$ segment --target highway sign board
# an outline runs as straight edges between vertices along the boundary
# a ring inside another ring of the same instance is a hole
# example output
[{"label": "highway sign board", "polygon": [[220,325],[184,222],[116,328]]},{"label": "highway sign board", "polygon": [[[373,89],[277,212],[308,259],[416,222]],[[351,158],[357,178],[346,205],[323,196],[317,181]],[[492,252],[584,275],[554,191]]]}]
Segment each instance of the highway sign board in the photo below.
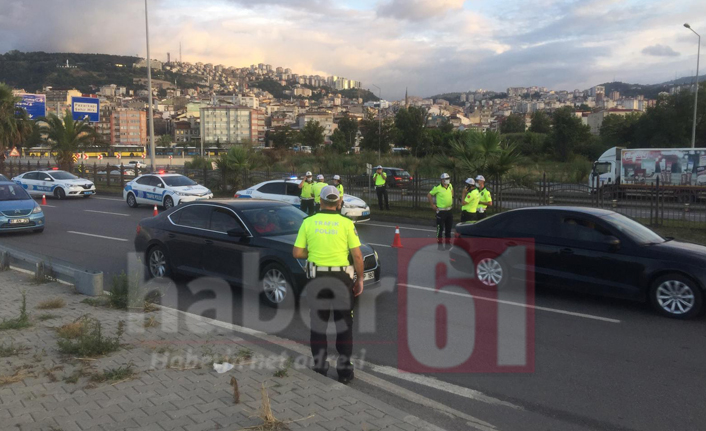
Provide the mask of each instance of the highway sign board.
[{"label": "highway sign board", "polygon": [[72,111],[73,119],[77,121],[86,119],[91,122],[97,122],[100,120],[99,113],[99,99],[95,98],[81,97],[72,97]]},{"label": "highway sign board", "polygon": [[22,99],[14,106],[25,109],[30,119],[34,120],[38,118],[46,116],[46,94],[35,94],[21,93],[17,95]]}]

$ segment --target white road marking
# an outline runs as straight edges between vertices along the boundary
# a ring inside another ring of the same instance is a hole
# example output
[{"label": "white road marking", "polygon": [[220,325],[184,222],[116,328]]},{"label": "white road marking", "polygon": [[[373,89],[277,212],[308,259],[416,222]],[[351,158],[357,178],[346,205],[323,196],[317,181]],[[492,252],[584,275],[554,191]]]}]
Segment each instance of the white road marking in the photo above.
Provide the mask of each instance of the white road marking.
[{"label": "white road marking", "polygon": [[[473,296],[474,301],[475,300],[487,301],[528,308],[543,311],[596,320],[611,323],[621,323],[620,320],[593,315],[545,307],[525,304],[521,303],[477,296]],[[406,285],[407,287],[426,291],[464,297],[471,297],[471,295],[456,292],[444,291],[426,287],[400,283],[400,285]]]},{"label": "white road marking", "polygon": [[41,204],[39,205],[43,208],[45,207],[52,208],[56,208],[56,206],[50,205],[41,205]]},{"label": "white road marking", "polygon": [[111,215],[124,216],[128,217],[130,216],[129,214],[119,213],[110,212],[91,210],[83,210],[86,212],[96,213],[103,214]]},{"label": "white road marking", "polygon": [[[432,229],[427,229],[415,228],[399,226],[400,229],[412,230],[430,232],[436,232],[436,230]],[[394,229],[395,227],[393,224],[392,226],[388,225],[375,224],[367,222],[365,224],[361,224],[361,226],[369,226],[384,227]]]},{"label": "white road marking", "polygon": [[92,199],[104,200],[117,201],[123,202],[123,200],[121,199],[109,198],[99,197],[95,197],[95,195]]},{"label": "white road marking", "polygon": [[68,233],[99,238],[104,239],[113,240],[115,241],[128,242],[128,239],[118,238],[100,235],[92,234],[81,232],[71,231],[67,231]]},{"label": "white road marking", "polygon": [[392,246],[391,245],[387,245],[372,243],[367,243],[365,244],[372,245],[378,247],[383,247],[392,248]]}]

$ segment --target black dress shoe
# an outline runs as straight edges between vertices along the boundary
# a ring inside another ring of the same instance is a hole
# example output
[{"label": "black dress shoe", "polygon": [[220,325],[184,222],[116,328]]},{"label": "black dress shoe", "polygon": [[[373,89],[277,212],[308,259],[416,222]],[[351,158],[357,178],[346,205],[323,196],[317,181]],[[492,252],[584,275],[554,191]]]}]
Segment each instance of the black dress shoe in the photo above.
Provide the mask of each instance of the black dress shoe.
[{"label": "black dress shoe", "polygon": [[338,380],[339,383],[346,384],[346,385],[350,383],[354,378],[354,373],[355,372],[351,371],[344,374],[339,373]]},{"label": "black dress shoe", "polygon": [[329,367],[329,366],[328,362],[325,362],[323,367],[314,367],[313,370],[317,373],[321,375],[326,377],[328,373]]}]

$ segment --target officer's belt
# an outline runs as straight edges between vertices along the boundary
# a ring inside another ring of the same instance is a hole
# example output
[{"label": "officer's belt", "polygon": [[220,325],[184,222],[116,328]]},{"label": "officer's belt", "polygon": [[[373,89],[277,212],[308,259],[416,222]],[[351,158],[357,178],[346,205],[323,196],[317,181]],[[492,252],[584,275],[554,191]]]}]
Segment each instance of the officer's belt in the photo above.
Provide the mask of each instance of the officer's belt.
[{"label": "officer's belt", "polygon": [[318,271],[327,272],[345,272],[350,270],[354,266],[350,266],[338,267],[339,266],[332,267],[328,267],[316,266],[317,273]]},{"label": "officer's belt", "polygon": [[312,200],[315,198],[313,197],[300,197],[300,200]]},{"label": "officer's belt", "polygon": [[445,208],[438,208],[438,211],[447,211],[452,210],[452,207],[449,207]]}]

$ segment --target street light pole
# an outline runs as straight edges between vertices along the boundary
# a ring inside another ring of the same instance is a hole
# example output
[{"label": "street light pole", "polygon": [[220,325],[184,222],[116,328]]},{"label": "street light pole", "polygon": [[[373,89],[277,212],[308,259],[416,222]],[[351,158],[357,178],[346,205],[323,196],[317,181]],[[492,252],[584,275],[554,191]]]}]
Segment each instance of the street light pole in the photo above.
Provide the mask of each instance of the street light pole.
[{"label": "street light pole", "polygon": [[148,110],[149,140],[150,152],[151,170],[155,172],[155,156],[154,129],[153,106],[151,79],[151,63],[150,59],[149,36],[148,11],[148,2],[145,0],[145,12],[146,34],[146,59],[148,82],[148,100],[149,106]]},{"label": "street light pole", "polygon": [[379,95],[378,117],[379,121],[379,129],[378,133],[379,143],[378,158],[378,162],[380,162],[381,158],[381,108],[382,110],[381,104],[382,100],[381,95],[381,88],[374,84],[371,84],[378,89]]},{"label": "street light pole", "polygon": [[695,148],[696,129],[697,119],[697,109],[699,86],[699,71],[700,49],[700,36],[697,32],[692,29],[688,23],[685,23],[684,26],[695,34],[696,34],[698,38],[697,59],[696,77],[695,84],[695,90],[694,109],[692,131],[692,148]]}]

